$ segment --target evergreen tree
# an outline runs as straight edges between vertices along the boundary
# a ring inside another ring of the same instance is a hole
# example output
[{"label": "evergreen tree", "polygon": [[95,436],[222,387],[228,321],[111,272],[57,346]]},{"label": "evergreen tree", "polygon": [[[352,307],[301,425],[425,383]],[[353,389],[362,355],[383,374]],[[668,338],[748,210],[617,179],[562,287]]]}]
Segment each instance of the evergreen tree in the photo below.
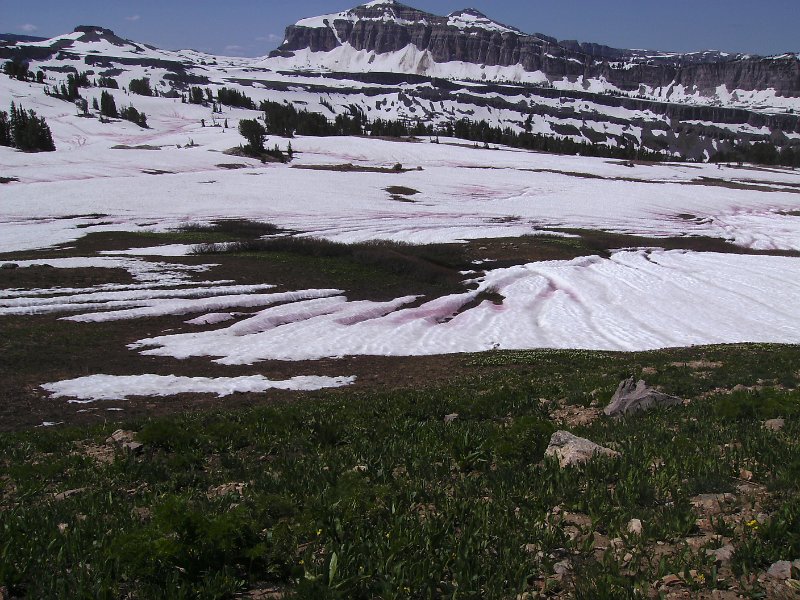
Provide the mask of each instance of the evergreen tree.
[{"label": "evergreen tree", "polygon": [[101,93],[100,106],[100,111],[102,116],[110,118],[118,118],[118,113],[114,98],[108,91],[104,91]]},{"label": "evergreen tree", "polygon": [[4,111],[0,111],[0,146],[12,146],[11,124],[9,120],[8,114]]},{"label": "evergreen tree", "polygon": [[119,112],[120,118],[133,122],[143,128],[147,128],[148,127],[145,113],[137,111],[132,105],[127,107],[123,107]]},{"label": "evergreen tree", "polygon": [[153,92],[148,78],[143,78],[139,79],[134,79],[130,81],[129,87],[129,91],[134,94],[146,96],[152,96]]},{"label": "evergreen tree", "polygon": [[189,97],[189,102],[193,104],[204,104],[204,99],[203,92],[202,88],[194,86],[190,88]]},{"label": "evergreen tree", "polygon": [[256,119],[245,119],[240,121],[239,126],[239,133],[246,139],[248,143],[246,148],[251,152],[259,154],[265,152],[264,139],[267,132],[265,128]]},{"label": "evergreen tree", "polygon": [[19,109],[12,101],[10,115],[4,112],[0,112],[0,145],[12,146],[24,151],[54,151],[55,147],[50,130],[44,119],[37,116],[33,110],[25,111],[20,105]]}]

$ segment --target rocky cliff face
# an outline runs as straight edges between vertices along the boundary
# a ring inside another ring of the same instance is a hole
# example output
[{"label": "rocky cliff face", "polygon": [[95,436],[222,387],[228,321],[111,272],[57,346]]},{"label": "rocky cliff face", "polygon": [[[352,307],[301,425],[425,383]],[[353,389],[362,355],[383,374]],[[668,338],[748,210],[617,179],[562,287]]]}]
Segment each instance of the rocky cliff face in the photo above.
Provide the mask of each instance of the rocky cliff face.
[{"label": "rocky cliff face", "polygon": [[[424,12],[390,0],[380,0],[344,12],[304,20],[286,29],[286,42],[271,56],[288,58],[298,51],[329,52],[346,45],[357,51],[366,51],[380,55],[401,52],[412,46],[436,63],[460,62],[491,67],[519,67],[529,73],[542,72],[552,81],[566,78],[605,79],[607,83],[623,91],[638,91],[641,86],[654,89],[678,85],[697,90],[701,93],[712,93],[723,84],[730,90],[761,90],[772,88],[781,96],[800,97],[800,62],[796,54],[778,58],[765,58],[717,52],[703,52],[684,54],[625,50],[571,40],[562,42],[540,34],[530,35],[492,20],[475,10],[458,11],[445,17]],[[422,75],[421,69],[416,64],[416,72]]]}]

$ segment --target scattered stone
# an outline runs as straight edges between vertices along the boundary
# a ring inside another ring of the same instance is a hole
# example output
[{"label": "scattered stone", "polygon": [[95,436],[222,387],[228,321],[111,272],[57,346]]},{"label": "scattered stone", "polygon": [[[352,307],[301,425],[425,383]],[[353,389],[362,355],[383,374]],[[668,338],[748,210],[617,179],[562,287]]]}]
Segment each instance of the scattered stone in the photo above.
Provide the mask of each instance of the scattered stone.
[{"label": "scattered stone", "polygon": [[106,444],[113,445],[130,452],[137,453],[143,449],[143,445],[135,440],[135,432],[119,429],[114,432],[106,440]]},{"label": "scattered stone", "polygon": [[54,499],[57,501],[62,501],[70,497],[78,494],[83,492],[88,488],[82,487],[83,488],[78,488],[70,490],[65,491],[54,495]]},{"label": "scattered stone", "polygon": [[15,263],[2,263],[4,264],[0,264],[0,269],[7,270],[15,269],[19,268],[19,265]]},{"label": "scattered stone", "polygon": [[714,549],[707,549],[706,554],[711,557],[713,557],[715,561],[718,565],[727,564],[731,562],[735,549],[732,545],[726,544],[720,548]]},{"label": "scattered stone", "polygon": [[152,514],[150,509],[147,507],[134,507],[131,511],[132,516],[136,517],[140,522],[144,523],[150,520]]},{"label": "scattered stone", "polygon": [[110,464],[114,462],[115,458],[115,453],[114,449],[106,445],[87,445],[82,449],[84,454],[100,464]]},{"label": "scattered stone", "polygon": [[633,559],[633,554],[632,554],[629,552],[624,555],[623,560],[624,563],[630,563]]},{"label": "scattered stone", "polygon": [[556,576],[563,577],[568,574],[571,569],[571,566],[568,560],[563,560],[554,564],[553,569]]},{"label": "scattered stone", "polygon": [[781,418],[772,419],[768,420],[764,423],[764,427],[769,430],[774,431],[781,431],[785,426],[785,420]]},{"label": "scattered stone", "polygon": [[669,587],[673,586],[680,585],[682,582],[681,578],[674,574],[670,574],[665,576],[661,578],[661,585],[664,587]]},{"label": "scattered stone", "polygon": [[722,510],[722,505],[730,504],[734,502],[736,498],[732,493],[724,493],[722,494],[701,494],[691,499],[692,506],[701,513],[707,515],[712,515],[719,514]]},{"label": "scattered stone", "polygon": [[451,414],[445,415],[444,419],[444,423],[446,424],[450,424],[457,420],[459,418],[459,414],[457,413],[453,413]]},{"label": "scattered stone", "polygon": [[634,535],[641,536],[643,531],[643,525],[641,520],[635,518],[630,520],[627,526],[627,530],[630,534]]},{"label": "scattered stone", "polygon": [[634,378],[630,378],[620,383],[608,406],[603,410],[606,415],[612,417],[619,417],[641,411],[645,411],[655,406],[673,406],[683,404],[683,400],[679,398],[662,393],[649,386],[642,380],[635,382]]},{"label": "scattered stone", "polygon": [[773,563],[767,571],[767,575],[772,578],[782,580],[787,580],[791,578],[792,572],[792,562],[784,560]]},{"label": "scattered stone", "polygon": [[591,526],[592,522],[591,517],[583,513],[579,513],[563,512],[563,520],[565,524],[572,525],[582,528],[587,528]]},{"label": "scattered stone", "polygon": [[752,472],[753,471],[746,470],[748,469],[741,468],[739,474],[740,479],[747,481],[752,481],[752,480],[754,476]]},{"label": "scattered stone", "polygon": [[247,484],[235,482],[233,483],[228,483],[209,488],[209,489],[206,495],[210,499],[220,498],[229,495],[235,495],[242,496]]},{"label": "scattered stone", "polygon": [[360,473],[365,473],[368,471],[368,467],[365,465],[358,465],[351,469],[355,472]]},{"label": "scattered stone", "polygon": [[253,590],[246,593],[243,597],[249,600],[279,600],[285,597],[286,595],[284,591],[277,587],[269,587],[261,589]]},{"label": "scattered stone", "polygon": [[545,456],[555,456],[558,460],[561,468],[582,464],[598,455],[613,457],[619,456],[618,452],[599,445],[587,439],[578,437],[566,431],[557,431],[552,435],[547,450],[546,448]]}]

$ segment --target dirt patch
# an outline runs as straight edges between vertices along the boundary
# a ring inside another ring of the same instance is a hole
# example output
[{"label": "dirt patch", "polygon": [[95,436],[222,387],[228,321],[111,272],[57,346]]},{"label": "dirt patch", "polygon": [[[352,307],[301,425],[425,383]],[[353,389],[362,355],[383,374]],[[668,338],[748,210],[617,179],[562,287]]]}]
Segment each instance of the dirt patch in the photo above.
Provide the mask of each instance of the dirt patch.
[{"label": "dirt patch", "polygon": [[142,171],[143,174],[154,175],[158,175],[173,174],[176,172],[172,171],[165,170],[159,169],[146,169]]},{"label": "dirt patch", "polygon": [[38,265],[28,267],[9,269],[0,269],[0,289],[25,288],[88,287],[110,283],[119,284],[127,284],[132,283],[133,279],[129,272],[123,269],[109,268],[92,268],[66,269],[56,268],[45,265]]},{"label": "dirt patch", "polygon": [[19,180],[18,178],[14,177],[4,177],[0,176],[0,184],[7,184],[13,182],[18,182]]},{"label": "dirt patch", "polygon": [[123,144],[119,144],[111,147],[111,149],[130,150],[150,150],[152,151],[157,150],[161,150],[161,146],[145,145],[140,145],[132,146]]},{"label": "dirt patch", "polygon": [[230,170],[235,170],[248,168],[249,165],[238,163],[221,163],[216,165],[218,168]]},{"label": "dirt patch", "polygon": [[385,191],[393,195],[410,196],[416,195],[420,193],[418,190],[409,187],[403,186],[390,186],[385,189],[384,187]]},{"label": "dirt patch", "polygon": [[772,192],[800,193],[800,189],[788,189],[776,186],[784,185],[771,182],[759,182],[751,180],[728,180],[706,177],[701,177],[698,179],[687,182],[680,182],[684,185],[696,185],[712,187],[720,187],[730,189],[748,191]]}]

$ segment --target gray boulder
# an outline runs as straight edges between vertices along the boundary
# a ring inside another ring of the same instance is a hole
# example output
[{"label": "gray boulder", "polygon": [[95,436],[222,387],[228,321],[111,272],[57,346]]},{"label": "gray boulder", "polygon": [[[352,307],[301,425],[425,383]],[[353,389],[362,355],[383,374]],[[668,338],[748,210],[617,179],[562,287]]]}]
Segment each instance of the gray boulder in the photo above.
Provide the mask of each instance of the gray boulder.
[{"label": "gray boulder", "polygon": [[675,406],[683,403],[682,399],[660,392],[649,386],[642,380],[635,382],[634,378],[630,378],[620,383],[608,406],[603,410],[606,415],[612,417],[619,417],[641,411],[645,411],[656,406]]},{"label": "gray boulder", "polygon": [[587,439],[578,437],[566,431],[557,431],[552,436],[545,454],[547,456],[554,456],[559,460],[559,465],[563,468],[583,464],[598,455],[610,456],[614,457],[620,454],[606,447],[603,447]]}]

